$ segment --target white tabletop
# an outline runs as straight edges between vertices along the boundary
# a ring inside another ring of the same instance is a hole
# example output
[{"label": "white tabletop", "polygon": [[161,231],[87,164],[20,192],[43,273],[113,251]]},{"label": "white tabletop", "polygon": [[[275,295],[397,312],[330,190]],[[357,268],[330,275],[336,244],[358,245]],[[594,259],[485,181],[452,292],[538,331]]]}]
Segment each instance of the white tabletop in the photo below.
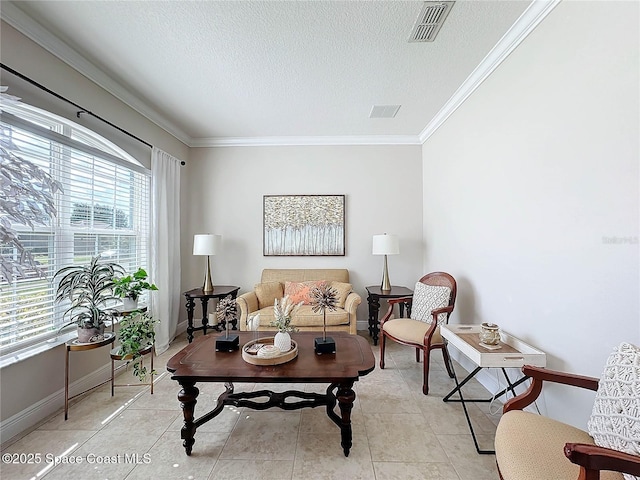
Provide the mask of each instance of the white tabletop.
[{"label": "white tabletop", "polygon": [[487,349],[480,345],[479,333],[481,329],[481,325],[441,325],[441,335],[452,345],[471,360],[479,367],[489,367],[520,368],[524,365],[531,365],[541,367],[546,367],[546,354],[500,329],[501,340],[499,344],[501,348],[494,350]]}]

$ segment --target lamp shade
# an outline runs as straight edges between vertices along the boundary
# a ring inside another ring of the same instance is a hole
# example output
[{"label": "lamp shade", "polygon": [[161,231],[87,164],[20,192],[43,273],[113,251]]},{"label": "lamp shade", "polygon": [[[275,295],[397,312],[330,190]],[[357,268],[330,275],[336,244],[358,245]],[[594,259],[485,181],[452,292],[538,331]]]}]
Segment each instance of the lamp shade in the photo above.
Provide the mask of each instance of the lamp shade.
[{"label": "lamp shade", "polygon": [[216,255],[220,248],[221,247],[222,235],[216,234],[195,234],[194,238],[193,255]]},{"label": "lamp shade", "polygon": [[395,235],[381,234],[383,235],[373,235],[373,243],[372,254],[377,255],[388,255],[399,254],[399,238]]}]

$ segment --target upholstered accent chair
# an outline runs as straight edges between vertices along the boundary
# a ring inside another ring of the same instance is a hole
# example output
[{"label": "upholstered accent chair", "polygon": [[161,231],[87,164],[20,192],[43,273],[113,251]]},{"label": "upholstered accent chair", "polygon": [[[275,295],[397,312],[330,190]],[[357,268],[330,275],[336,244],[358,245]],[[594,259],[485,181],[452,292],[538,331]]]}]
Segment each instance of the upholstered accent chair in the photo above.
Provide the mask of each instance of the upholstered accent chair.
[{"label": "upholstered accent chair", "polygon": [[[570,374],[529,366],[523,366],[523,373],[533,379],[527,391],[507,402],[496,431],[495,440],[496,459],[501,479],[506,480],[624,480],[637,480],[640,476],[640,349],[628,343],[623,343],[610,355],[601,379]],[[585,431],[541,415],[521,410],[533,403],[539,395],[545,382],[553,382],[597,391],[592,413]]]},{"label": "upholstered accent chair", "polygon": [[[380,326],[380,368],[385,369],[385,347],[387,339],[416,348],[416,361],[420,363],[420,352],[423,352],[423,392],[426,396],[429,390],[428,381],[431,351],[435,349],[441,349],[449,376],[453,378],[454,374],[451,368],[451,363],[446,345],[440,333],[440,325],[447,322],[454,308],[457,291],[456,281],[450,274],[443,272],[433,272],[424,276],[416,283],[413,296],[394,299],[390,299],[388,311],[382,319]],[[394,304],[405,303],[410,318],[394,318],[393,313]]]}]

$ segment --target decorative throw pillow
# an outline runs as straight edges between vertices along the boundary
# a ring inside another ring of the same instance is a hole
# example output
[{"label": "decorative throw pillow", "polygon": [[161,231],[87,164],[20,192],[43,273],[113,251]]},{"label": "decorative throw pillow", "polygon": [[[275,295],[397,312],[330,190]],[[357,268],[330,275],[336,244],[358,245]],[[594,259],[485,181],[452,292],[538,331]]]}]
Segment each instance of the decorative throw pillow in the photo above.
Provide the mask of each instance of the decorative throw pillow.
[{"label": "decorative throw pillow", "polygon": [[[417,282],[414,289],[411,312],[410,318],[428,323],[431,323],[433,318],[431,312],[436,309],[448,306],[451,292],[450,288],[443,286],[438,286],[426,285],[420,282]],[[438,325],[447,320],[447,313],[443,313],[438,316]]]},{"label": "decorative throw pillow", "polygon": [[255,285],[254,290],[256,295],[258,299],[258,305],[260,309],[270,306],[273,306],[275,299],[279,299],[283,297],[283,288],[282,283],[278,282],[266,282]]},{"label": "decorative throw pillow", "polygon": [[285,281],[284,294],[285,296],[289,296],[290,301],[295,304],[302,302],[305,304],[311,304],[312,300],[311,295],[311,291],[313,287],[327,284],[323,279],[319,281],[293,282]]},{"label": "decorative throw pillow", "polygon": [[344,308],[347,296],[351,293],[352,289],[352,285],[350,283],[346,283],[334,281],[330,282],[330,284],[333,289],[337,292],[337,299],[336,306],[340,308]]},{"label": "decorative throw pillow", "polygon": [[[597,445],[635,455],[640,455],[640,349],[628,343],[621,343],[608,358],[605,368],[600,380],[591,416],[588,422],[588,430]],[[637,480],[636,476],[624,474],[625,480]]]}]

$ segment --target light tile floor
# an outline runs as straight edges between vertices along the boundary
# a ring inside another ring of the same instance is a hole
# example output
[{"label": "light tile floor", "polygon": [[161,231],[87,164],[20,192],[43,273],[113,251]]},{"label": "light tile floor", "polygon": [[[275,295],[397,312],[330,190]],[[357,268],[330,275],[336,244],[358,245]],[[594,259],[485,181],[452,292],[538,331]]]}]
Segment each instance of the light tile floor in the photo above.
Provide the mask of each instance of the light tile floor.
[{"label": "light tile floor", "polygon": [[[198,429],[192,456],[186,456],[180,437],[182,413],[177,400],[178,385],[163,368],[167,360],[187,344],[183,335],[155,362],[159,373],[152,396],[148,387],[118,387],[113,398],[108,383],[73,402],[66,422],[61,411],[21,438],[3,447],[2,453],[42,453],[42,464],[0,464],[0,477],[12,480],[45,479],[207,479],[211,480],[242,479],[261,480],[316,479],[411,480],[424,479],[469,480],[494,480],[498,478],[494,455],[477,455],[460,403],[443,403],[442,398],[454,387],[454,381],[447,376],[440,352],[433,352],[430,379],[430,395],[424,396],[421,390],[421,364],[416,363],[413,349],[388,342],[385,370],[377,368],[354,386],[357,396],[352,414],[353,446],[348,458],[343,456],[339,430],[327,417],[324,409],[281,410],[276,408],[260,411],[227,407],[222,414]],[[489,403],[467,405],[482,449],[491,447],[499,415],[491,415]],[[202,384],[196,408],[197,416],[211,409],[224,387],[220,384]],[[236,384],[236,391],[267,388],[284,391],[291,388],[323,392],[320,385],[269,384]],[[487,398],[489,393],[477,382],[472,381],[464,389],[468,397]],[[47,454],[69,461],[76,458],[78,463],[47,464]],[[124,372],[117,381],[128,383],[130,373]],[[456,364],[459,379],[466,375],[465,371]],[[375,356],[379,358],[379,348],[372,345]]]}]

